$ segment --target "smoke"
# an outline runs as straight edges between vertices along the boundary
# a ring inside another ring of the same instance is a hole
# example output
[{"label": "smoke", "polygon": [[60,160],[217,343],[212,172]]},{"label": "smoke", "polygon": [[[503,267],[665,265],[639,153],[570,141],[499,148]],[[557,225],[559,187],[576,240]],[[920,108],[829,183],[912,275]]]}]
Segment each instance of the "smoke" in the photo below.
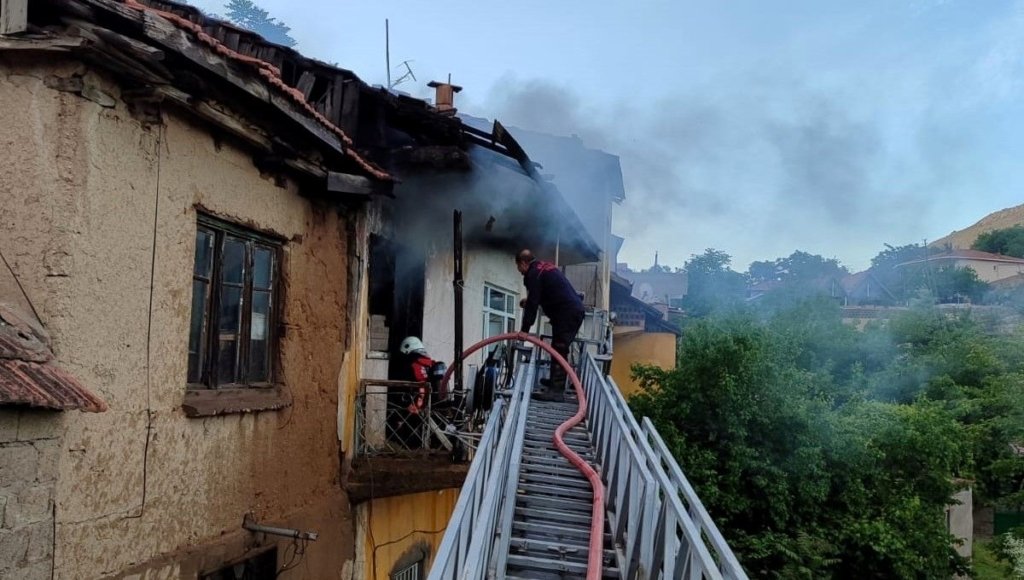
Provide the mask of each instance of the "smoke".
[{"label": "smoke", "polygon": [[954,139],[924,117],[897,127],[880,119],[871,94],[814,87],[791,75],[765,70],[735,83],[725,79],[691,91],[667,96],[646,107],[626,102],[602,109],[589,106],[586,99],[569,88],[541,80],[522,80],[507,74],[477,108],[513,127],[562,135],[577,135],[587,147],[602,149],[620,156],[626,192],[626,202],[616,212],[616,233],[627,237],[626,248],[643,249],[645,257],[660,249],[664,262],[679,265],[690,255],[711,246],[729,251],[741,267],[750,261],[787,255],[796,249],[865,262],[886,242],[913,238],[932,215],[935,184],[950,184],[950,168],[964,144],[944,146]]},{"label": "smoke", "polygon": [[480,147],[471,147],[467,153],[472,170],[463,172],[444,171],[435,173],[411,172],[395,190],[396,198],[390,209],[393,213],[394,239],[405,246],[416,248],[447,248],[452,236],[453,210],[462,212],[463,238],[467,244],[500,248],[513,252],[519,249],[511,240],[536,238],[539,242],[545,240],[549,231],[556,226],[553,211],[544,212],[543,199],[536,182],[526,174],[514,160]]}]

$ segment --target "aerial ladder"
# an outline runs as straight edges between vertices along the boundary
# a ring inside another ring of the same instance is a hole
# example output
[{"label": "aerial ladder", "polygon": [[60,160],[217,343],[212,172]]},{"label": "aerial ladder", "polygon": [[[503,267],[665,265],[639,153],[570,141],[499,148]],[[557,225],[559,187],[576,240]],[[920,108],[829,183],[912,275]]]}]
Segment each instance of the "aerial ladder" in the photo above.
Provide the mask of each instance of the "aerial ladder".
[{"label": "aerial ladder", "polygon": [[[649,419],[635,420],[617,386],[591,352],[584,349],[575,369],[539,337],[522,333],[510,333],[483,340],[463,353],[463,359],[482,347],[500,341],[518,341],[521,345],[510,392],[496,400],[487,421],[454,510],[428,576],[430,580],[501,578],[538,580],[615,578],[620,579],[710,579],[747,580],[746,574]],[[530,399],[535,384],[549,364],[562,364],[574,386],[565,402],[549,402]]]}]

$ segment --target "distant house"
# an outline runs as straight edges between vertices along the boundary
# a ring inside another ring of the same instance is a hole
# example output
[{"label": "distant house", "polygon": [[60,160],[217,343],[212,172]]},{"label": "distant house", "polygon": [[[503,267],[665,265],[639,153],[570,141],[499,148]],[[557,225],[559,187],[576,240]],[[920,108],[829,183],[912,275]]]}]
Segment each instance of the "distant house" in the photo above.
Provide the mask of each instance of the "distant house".
[{"label": "distant house", "polygon": [[900,263],[896,268],[904,268],[923,265],[931,265],[938,267],[951,265],[957,268],[970,268],[976,272],[979,279],[987,283],[991,283],[1024,274],[1024,259],[974,250],[957,249],[941,254],[933,255],[923,259]]},{"label": "distant house", "polygon": [[654,365],[666,370],[676,368],[676,340],[680,332],[677,326],[667,321],[664,312],[655,305],[648,304],[632,295],[632,288],[628,280],[616,274],[612,274],[610,285],[611,309],[615,314],[614,337],[615,356],[613,360],[610,374],[625,396],[636,392],[639,386],[631,377],[631,366],[636,363]]},{"label": "distant house", "polygon": [[865,270],[844,277],[839,281],[845,294],[845,301],[844,306],[850,305],[894,303],[898,300],[893,293],[878,277],[872,270]]},{"label": "distant house", "polygon": [[623,263],[618,270],[618,274],[632,284],[631,296],[647,304],[662,303],[674,308],[679,307],[682,299],[688,293],[688,277],[686,272],[650,272],[633,272]]}]

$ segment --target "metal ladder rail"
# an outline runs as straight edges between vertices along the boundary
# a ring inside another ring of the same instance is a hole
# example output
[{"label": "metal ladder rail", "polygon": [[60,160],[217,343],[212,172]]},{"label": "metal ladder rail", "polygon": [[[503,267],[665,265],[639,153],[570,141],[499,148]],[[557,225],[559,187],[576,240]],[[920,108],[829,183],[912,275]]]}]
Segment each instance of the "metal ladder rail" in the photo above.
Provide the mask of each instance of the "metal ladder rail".
[{"label": "metal ladder rail", "polygon": [[[701,502],[696,492],[688,482],[649,418],[643,418],[643,429],[637,422],[614,380],[609,375],[603,382],[608,401],[628,425],[627,438],[636,443],[659,485],[661,498],[658,502],[658,533],[654,539],[656,546],[656,558],[648,565],[656,568],[660,565],[668,578],[685,570],[693,578],[702,578],[701,573],[710,578],[723,578],[731,580],[747,580],[747,575]],[[665,559],[665,555],[676,553],[676,558]],[[666,533],[674,528],[676,533]],[[676,572],[677,567],[685,569]]]},{"label": "metal ladder rail", "polygon": [[666,445],[649,418],[642,418],[642,429],[645,441],[651,448],[651,452],[660,463],[660,469],[666,473],[671,486],[675,488],[676,495],[681,496],[689,513],[700,529],[702,535],[714,549],[714,555],[719,564],[719,569],[726,580],[747,580],[747,576],[741,565],[704,506],[696,492],[686,478],[677,462],[673,458]]},{"label": "metal ladder rail", "polygon": [[588,412],[588,424],[592,437],[602,477],[608,488],[605,506],[609,521],[619,569],[625,578],[632,578],[653,559],[654,547],[651,535],[642,531],[654,528],[657,498],[657,486],[640,450],[631,436],[622,415],[610,399],[606,382],[596,362],[587,352],[582,362],[582,371],[584,388],[591,403]]},{"label": "metal ladder rail", "polygon": [[489,417],[476,455],[473,460],[447,528],[428,576],[428,580],[468,579],[482,579],[487,568],[502,498],[498,493],[511,457],[512,444],[515,434],[513,428],[529,400],[534,369],[532,365],[520,365],[517,371],[518,376],[509,401],[497,399]]}]

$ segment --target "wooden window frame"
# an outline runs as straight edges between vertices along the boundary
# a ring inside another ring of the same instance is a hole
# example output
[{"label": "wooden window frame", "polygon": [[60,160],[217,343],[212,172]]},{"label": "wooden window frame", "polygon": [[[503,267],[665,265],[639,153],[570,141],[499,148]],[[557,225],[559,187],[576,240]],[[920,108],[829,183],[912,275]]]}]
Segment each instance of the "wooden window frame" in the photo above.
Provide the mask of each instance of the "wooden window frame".
[{"label": "wooden window frame", "polygon": [[[281,321],[281,270],[284,240],[275,236],[271,236],[203,214],[198,214],[196,231],[207,231],[213,235],[212,267],[208,279],[196,273],[193,259],[193,281],[200,280],[206,283],[207,294],[200,336],[199,382],[190,381],[194,377],[186,377],[188,392],[265,389],[273,389],[280,386],[274,380],[279,374],[279,328]],[[224,240],[229,237],[245,242],[245,252],[241,291],[241,307],[235,368],[235,375],[230,382],[221,383],[218,376],[218,342],[216,338],[216,327],[225,283],[221,280]],[[270,311],[266,325],[268,347],[267,364],[267,380],[250,382],[247,377],[250,370],[250,353],[253,289],[253,257],[257,247],[269,249],[272,254]],[[192,331],[191,315],[188,330]]]}]

